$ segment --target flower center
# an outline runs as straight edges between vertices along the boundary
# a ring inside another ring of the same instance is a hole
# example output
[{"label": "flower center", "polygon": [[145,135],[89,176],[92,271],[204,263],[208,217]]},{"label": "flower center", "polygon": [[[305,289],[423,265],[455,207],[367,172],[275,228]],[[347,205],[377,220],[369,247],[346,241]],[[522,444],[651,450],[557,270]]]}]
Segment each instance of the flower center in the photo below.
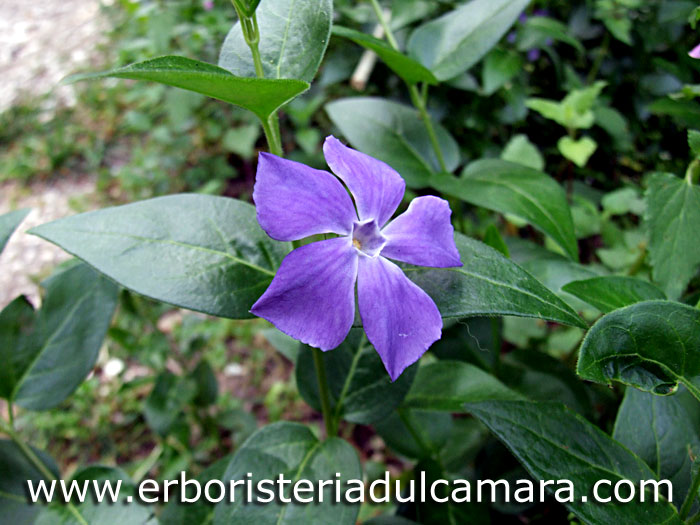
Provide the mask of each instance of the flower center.
[{"label": "flower center", "polygon": [[352,239],[353,246],[360,252],[365,255],[372,257],[376,257],[384,247],[386,243],[386,239],[381,233],[375,221],[372,219],[362,222],[355,222],[353,226]]}]

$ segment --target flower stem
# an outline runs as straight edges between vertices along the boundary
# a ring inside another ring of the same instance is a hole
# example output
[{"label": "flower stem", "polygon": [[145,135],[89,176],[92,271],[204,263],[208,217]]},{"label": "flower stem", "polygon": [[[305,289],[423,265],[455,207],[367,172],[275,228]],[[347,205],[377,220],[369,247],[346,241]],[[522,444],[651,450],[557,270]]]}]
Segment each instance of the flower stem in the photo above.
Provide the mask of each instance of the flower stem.
[{"label": "flower stem", "polygon": [[696,158],[696,159],[692,161],[687,169],[685,179],[687,184],[691,186],[700,182],[700,158]]},{"label": "flower stem", "polygon": [[318,384],[323,416],[325,424],[326,434],[327,438],[337,436],[337,429],[334,416],[331,409],[330,396],[325,367],[323,361],[323,355],[321,350],[317,348],[312,348],[313,355]]},{"label": "flower stem", "polygon": [[698,489],[700,489],[700,470],[693,479],[691,486],[687,495],[683,503],[679,512],[680,518],[683,520],[685,520],[689,514],[698,492]]},{"label": "flower stem", "polygon": [[[9,424],[0,419],[0,431],[8,435],[12,441],[16,444],[22,453],[37,469],[44,477],[50,481],[58,481],[54,475],[43,462],[25,442],[21,438]],[[75,506],[71,502],[66,502],[67,508],[81,525],[89,525],[88,523]]]},{"label": "flower stem", "polygon": [[[435,152],[441,170],[446,173],[448,172],[444,159],[444,156],[436,135],[430,116],[427,111],[427,87],[422,96],[415,84],[408,84],[410,97],[413,104],[419,112],[424,124],[432,146]],[[391,29],[388,24],[380,6],[377,0],[370,0],[376,16],[385,33],[387,40],[394,50],[399,51],[399,47]]]},{"label": "flower stem", "polygon": [[[232,0],[233,5],[239,17],[241,25],[241,30],[245,40],[251,52],[257,78],[265,78],[264,70],[261,56],[259,48],[260,36],[257,18],[255,13],[249,16],[240,8],[236,0]],[[283,151],[278,119],[276,111],[265,120],[261,119],[262,124],[270,152],[278,156],[283,156]]]}]

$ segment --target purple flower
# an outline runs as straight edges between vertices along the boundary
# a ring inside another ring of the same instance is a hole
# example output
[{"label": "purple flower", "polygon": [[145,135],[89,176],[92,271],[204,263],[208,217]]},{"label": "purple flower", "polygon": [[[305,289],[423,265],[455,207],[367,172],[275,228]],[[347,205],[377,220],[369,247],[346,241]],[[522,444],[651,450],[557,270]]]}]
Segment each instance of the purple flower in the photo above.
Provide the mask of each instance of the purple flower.
[{"label": "purple flower", "polygon": [[214,1],[212,0],[203,0],[202,5],[204,9],[204,10],[209,11],[213,9],[214,5]]},{"label": "purple flower", "polygon": [[260,155],[253,196],[260,225],[271,238],[282,241],[291,241],[318,234],[335,234],[339,236],[298,247],[286,256],[271,284],[251,309],[252,313],[273,323],[278,329],[307,344],[325,350],[333,349],[343,342],[351,328],[355,317],[355,282],[360,315],[367,337],[376,349],[393,381],[441,336],[442,320],[436,305],[424,291],[406,277],[401,269],[389,259],[422,266],[453,267],[462,265],[455,245],[449,205],[445,200],[432,196],[418,197],[411,202],[406,212],[387,224],[403,198],[405,183],[399,174],[385,163],[345,146],[331,135],[324,144],[325,159],[335,175],[265,153]]},{"label": "purple flower", "polygon": [[689,52],[689,56],[696,59],[700,59],[700,45],[698,45]]}]

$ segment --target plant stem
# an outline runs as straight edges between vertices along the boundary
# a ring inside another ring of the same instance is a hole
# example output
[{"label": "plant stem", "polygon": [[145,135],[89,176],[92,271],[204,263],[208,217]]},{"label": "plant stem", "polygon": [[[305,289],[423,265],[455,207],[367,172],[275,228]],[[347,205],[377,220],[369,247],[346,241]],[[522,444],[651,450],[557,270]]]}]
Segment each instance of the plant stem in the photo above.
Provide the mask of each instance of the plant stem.
[{"label": "plant stem", "polygon": [[700,180],[700,157],[691,162],[686,172],[685,179],[688,185],[692,186],[693,184],[697,184]]},{"label": "plant stem", "polygon": [[13,403],[12,401],[8,401],[8,412],[9,424],[12,429],[14,429],[15,425],[14,424],[14,410]]},{"label": "plant stem", "polygon": [[261,121],[268,145],[269,153],[282,157],[284,154],[279,136],[279,128],[276,114],[269,116],[267,121],[261,119]]},{"label": "plant stem", "polygon": [[337,429],[335,423],[335,419],[331,411],[330,396],[325,367],[323,361],[322,351],[317,348],[312,348],[313,355],[318,384],[323,416],[325,424],[327,438],[337,436]]},{"label": "plant stem", "polygon": [[694,501],[700,488],[700,472],[698,472],[693,479],[691,486],[687,495],[683,503],[679,512],[680,518],[684,521],[689,514],[692,507]]},{"label": "plant stem", "polygon": [[[0,420],[0,431],[5,432],[18,447],[22,453],[37,469],[44,477],[50,481],[57,481],[56,477],[26,443],[21,438],[14,430],[11,426],[4,421]],[[82,525],[89,525],[88,523],[72,503],[68,502],[66,504],[68,509],[73,515],[78,522]]]},{"label": "plant stem", "polygon": [[[413,104],[419,112],[428,133],[431,144],[435,152],[441,170],[446,173],[448,172],[444,159],[444,156],[438,141],[430,116],[427,111],[427,85],[424,85],[422,96],[415,84],[408,84],[410,97]],[[399,47],[391,29],[388,24],[377,0],[370,0],[376,16],[385,33],[387,40],[394,50],[399,51]]]},{"label": "plant stem", "polygon": [[410,413],[404,409],[399,408],[397,411],[400,419],[406,427],[410,434],[416,442],[416,443],[428,457],[435,457],[435,450],[425,441],[423,436],[413,423],[413,420]]}]

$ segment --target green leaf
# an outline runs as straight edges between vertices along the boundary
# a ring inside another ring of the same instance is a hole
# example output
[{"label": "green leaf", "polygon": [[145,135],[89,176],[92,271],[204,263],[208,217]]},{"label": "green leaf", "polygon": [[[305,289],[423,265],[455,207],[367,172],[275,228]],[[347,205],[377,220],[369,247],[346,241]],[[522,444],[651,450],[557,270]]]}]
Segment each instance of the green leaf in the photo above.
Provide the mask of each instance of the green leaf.
[{"label": "green leaf", "polygon": [[[256,14],[260,37],[259,48],[265,77],[272,79],[297,79],[309,82],[313,80],[325,53],[330,38],[333,10],[332,0],[262,0],[257,8]],[[220,51],[219,66],[241,77],[256,77],[255,67],[250,49],[246,43],[238,21],[229,32]]]},{"label": "green leaf", "polygon": [[428,293],[436,303],[443,318],[458,318],[484,315],[488,316],[509,315],[540,318],[570,325],[585,327],[583,322],[574,311],[552,292],[512,261],[497,251],[480,242],[457,233],[455,239],[464,266],[458,268],[442,269],[429,269],[410,267],[404,267],[406,275]]},{"label": "green leaf", "polygon": [[512,79],[518,72],[522,70],[522,59],[518,54],[500,49],[496,48],[487,55],[484,61],[482,73],[482,91],[484,95],[490,96]]},{"label": "green leaf", "polygon": [[568,129],[589,129],[595,122],[595,115],[593,111],[593,107],[598,97],[607,84],[603,81],[599,81],[585,88],[573,90],[560,102],[538,98],[529,98],[526,102],[527,107],[536,111],[546,118],[553,120]]},{"label": "green leaf", "polygon": [[[416,110],[407,106],[379,98],[361,97],[353,97],[337,100],[324,106],[332,121],[355,148],[383,161],[390,165],[400,173],[410,188],[418,188],[427,186],[431,176],[440,170],[439,164],[423,122]],[[434,125],[448,171],[453,171],[459,163],[459,149],[457,143],[445,129],[438,124]]]},{"label": "green leaf", "polygon": [[[402,409],[399,411],[395,411],[389,416],[374,424],[375,429],[389,447],[396,452],[409,458],[416,459],[428,458],[434,451],[441,450],[448,438],[453,427],[451,414],[444,412]],[[420,433],[420,444],[411,433],[412,430]],[[410,422],[411,430],[406,424],[406,418]]]},{"label": "green leaf", "polygon": [[21,209],[0,215],[0,253],[4,249],[11,236],[15,230],[28,214],[31,211],[28,209]]},{"label": "green leaf", "polygon": [[189,377],[196,386],[196,394],[193,400],[196,405],[202,407],[206,407],[214,404],[218,397],[218,384],[216,376],[210,364],[206,359],[201,359]]},{"label": "green leaf", "polygon": [[583,54],[585,50],[582,44],[575,38],[569,35],[567,26],[555,19],[543,16],[532,16],[527,19],[519,35],[518,42],[518,50],[523,51],[535,48],[541,48],[547,45],[548,40],[560,41],[574,47],[579,53]]},{"label": "green leaf", "polygon": [[528,4],[530,0],[473,0],[460,7],[422,25],[412,33],[408,43],[408,53],[431,70],[440,81],[455,77],[477,63],[505,34]]},{"label": "green leaf", "polygon": [[506,257],[509,257],[509,253],[508,248],[500,233],[498,229],[494,224],[490,224],[487,228],[484,237],[484,243],[498,251]]},{"label": "green leaf", "polygon": [[461,199],[474,205],[490,209],[501,213],[514,215],[525,220],[550,237],[563,248],[571,259],[578,260],[578,251],[573,222],[565,193],[559,184],[545,173],[517,164],[495,159],[484,159],[469,164],[462,173],[460,178],[437,176],[432,178],[431,186],[440,191]]},{"label": "green leaf", "polygon": [[438,81],[431,71],[415,60],[394,49],[384,41],[356,30],[336,25],[333,28],[332,33],[337,36],[348,39],[365,48],[375,52],[386,64],[393,71],[408,84],[415,84],[420,82],[424,82],[430,84],[437,84]]},{"label": "green leaf", "polygon": [[502,160],[523,165],[534,169],[540,171],[544,170],[545,164],[544,158],[537,147],[529,140],[527,136],[523,134],[519,134],[512,137],[502,152],[500,156]]},{"label": "green leaf", "polygon": [[645,197],[647,209],[644,219],[650,237],[649,242],[650,261],[653,268],[653,278],[662,288],[671,299],[676,299],[682,294],[691,278],[695,275],[700,264],[700,245],[697,241],[697,226],[700,222],[700,187],[670,174],[658,173],[651,176]]},{"label": "green leaf", "polygon": [[261,333],[270,344],[279,352],[293,363],[296,363],[298,357],[300,342],[275,328],[270,328],[262,331]]},{"label": "green leaf", "polygon": [[564,291],[573,295],[593,306],[605,313],[639,302],[650,300],[662,300],[666,298],[663,292],[651,283],[636,278],[621,276],[601,276],[582,280],[573,281],[563,286]]},{"label": "green leaf", "polygon": [[[171,525],[183,525],[206,524],[211,522],[214,512],[214,504],[207,502],[203,497],[194,503],[190,502],[196,497],[196,491],[192,485],[189,485],[187,492],[188,501],[183,502],[180,496],[181,493],[179,489],[175,498],[171,498],[159,516],[159,523]],[[210,480],[221,480],[231,460],[231,457],[225,457],[218,460],[213,464],[205,469],[196,479],[203,488]]]},{"label": "green leaf", "polygon": [[677,100],[666,97],[658,99],[648,106],[648,110],[655,115],[668,116],[672,118],[678,125],[685,127],[700,128],[700,106],[694,100]]},{"label": "green leaf", "polygon": [[522,399],[521,395],[508,388],[493,376],[470,364],[458,361],[448,361],[442,360],[419,367],[416,377],[403,405],[408,408],[438,411],[457,412],[464,411],[464,403],[492,400],[513,400]]},{"label": "green leaf", "polygon": [[[691,151],[691,153],[697,157],[700,157],[700,131],[694,130],[689,130],[687,138],[689,147]],[[0,247],[2,244],[0,242]]]},{"label": "green leaf", "polygon": [[[25,456],[20,449],[14,442],[7,440],[0,440],[0,506],[2,510],[2,522],[8,524],[29,524],[34,523],[36,517],[42,509],[42,505],[30,503],[27,491],[29,480],[35,488],[40,480],[49,481]],[[59,470],[52,458],[45,453],[32,447],[33,451],[54,475],[59,478]]]},{"label": "green leaf", "polygon": [[559,150],[562,155],[569,160],[570,160],[580,167],[584,167],[597,148],[597,143],[587,135],[577,140],[575,140],[565,135],[564,137],[560,138],[557,144]]},{"label": "green leaf", "polygon": [[247,16],[252,17],[256,10],[261,0],[233,0],[235,6],[236,4],[241,7],[242,12],[246,14]]},{"label": "green leaf", "polygon": [[[624,478],[636,482],[637,490],[640,481],[655,479],[654,474],[643,461],[599,429],[561,404],[498,400],[469,403],[465,408],[485,424],[506,445],[532,476],[540,480],[570,480],[573,484],[573,502],[565,504],[569,509],[586,523],[599,524],[626,523],[645,523],[681,525],[681,521],[672,505],[662,499],[657,503],[652,502],[649,495],[642,504],[636,498],[634,504],[612,502],[597,505],[591,496],[594,485],[600,480],[610,480],[612,485]],[[611,491],[604,485],[599,488],[599,494],[605,498]],[[555,483],[549,486],[554,493],[566,485]],[[559,495],[564,498],[571,494],[565,491]],[[582,495],[588,497],[588,502],[581,502]],[[663,487],[659,490],[665,494]]]},{"label": "green leaf", "polygon": [[27,409],[42,410],[56,406],[75,390],[93,367],[116,306],[118,287],[86,265],[80,264],[56,274],[43,283],[47,291],[41,309],[35,313],[30,311],[31,307],[21,298],[15,300],[0,315],[0,331],[5,333],[0,342],[0,360],[3,364],[1,395]]},{"label": "green leaf", "polygon": [[237,318],[250,318],[249,309],[267,288],[279,264],[291,247],[288,243],[274,242],[258,226],[255,209],[252,205],[230,198],[193,194],[182,194],[157,198],[69,217],[34,228],[32,232],[82,259],[123,286],[145,296],[186,308],[222,317]]},{"label": "green leaf", "polygon": [[[246,480],[248,472],[252,474],[251,480],[254,485],[261,479],[274,480],[281,474],[290,482],[285,487],[285,497],[290,498],[291,487],[297,480],[304,479],[311,481],[316,488],[319,480],[336,480],[336,473],[341,474],[341,483],[353,479],[362,480],[362,473],[358,458],[352,446],[342,439],[333,437],[320,442],[307,427],[298,423],[280,422],[265,427],[253,434],[235,454],[222,479],[228,485],[228,480]],[[359,505],[333,504],[333,493],[330,487],[324,487],[323,503],[306,504],[300,503],[281,503],[277,500],[263,505],[244,504],[244,494],[240,485],[235,491],[235,503],[229,503],[227,499],[216,505],[213,525],[227,525],[233,523],[275,523],[279,525],[326,525],[330,523],[338,525],[354,525],[359,511]],[[304,498],[308,497],[308,493],[303,493]]]},{"label": "green leaf", "polygon": [[309,84],[300,80],[292,80],[243,78],[235,76],[228,71],[214,65],[182,57],[172,56],[163,56],[104,72],[72,75],[65,82],[72,82],[112,77],[139,80],[147,80],[192,91],[248,109],[257,115],[260,119],[265,120],[280,107],[308,89]]},{"label": "green leaf", "polygon": [[[76,502],[74,493],[74,504],[83,521],[79,521],[66,505],[60,504],[55,504],[44,508],[38,518],[35,525],[68,525],[101,524],[125,524],[144,525],[152,523],[152,513],[150,507],[137,503],[135,484],[124,471],[118,468],[102,466],[89,466],[76,473],[68,485],[74,481],[82,488],[87,481],[90,485],[84,503]],[[110,493],[106,490],[103,503],[95,501],[91,495],[95,481],[101,489],[108,480],[116,492],[117,483],[121,482],[119,489],[119,497],[117,502],[112,505]]]},{"label": "green leaf", "polygon": [[613,311],[596,322],[586,336],[581,347],[577,371],[582,378],[600,383],[608,384],[615,380],[647,392],[663,395],[674,393],[680,381],[700,400],[700,387],[693,385],[692,380],[700,375],[700,310],[678,303],[667,301],[646,301]]},{"label": "green leaf", "polygon": [[614,438],[635,453],[647,463],[659,479],[670,479],[673,486],[673,500],[679,508],[690,488],[692,459],[700,454],[700,413],[697,400],[683,389],[673,396],[657,396],[628,387],[618,412],[615,424]]},{"label": "green leaf", "polygon": [[[417,366],[409,367],[393,384],[376,350],[366,339],[361,330],[354,329],[340,347],[323,354],[323,361],[330,388],[331,405],[335,414],[347,421],[362,424],[371,424],[388,416],[403,400],[413,381]],[[312,349],[301,344],[296,369],[296,381],[301,395],[307,403],[317,410],[321,409],[317,378],[315,372]]]},{"label": "green leaf", "polygon": [[144,412],[145,418],[150,427],[161,436],[165,438],[180,417],[184,406],[194,399],[197,393],[196,384],[190,380],[182,379],[166,370],[158,376],[151,392],[144,405]]}]

